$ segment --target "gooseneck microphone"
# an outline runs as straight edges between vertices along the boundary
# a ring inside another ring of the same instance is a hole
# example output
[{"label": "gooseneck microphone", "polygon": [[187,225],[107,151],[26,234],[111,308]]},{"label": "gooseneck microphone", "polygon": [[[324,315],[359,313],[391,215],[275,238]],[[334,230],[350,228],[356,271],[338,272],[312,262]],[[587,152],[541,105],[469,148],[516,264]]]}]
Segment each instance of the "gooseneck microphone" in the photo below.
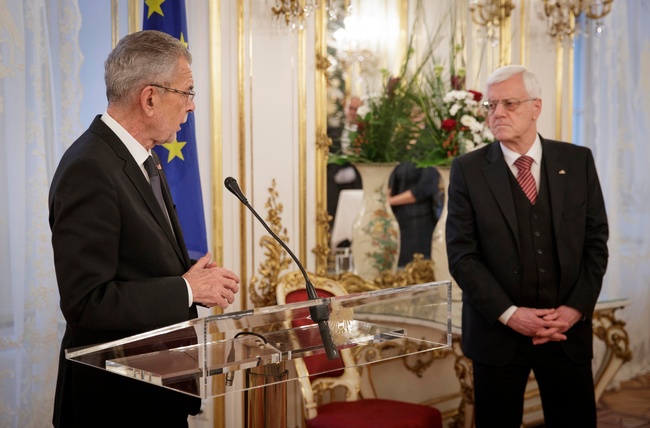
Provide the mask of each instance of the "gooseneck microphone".
[{"label": "gooseneck microphone", "polygon": [[[239,187],[237,181],[232,177],[227,177],[224,181],[225,187],[239,199],[252,213],[274,239],[281,245],[294,261],[300,270],[305,280],[307,294],[310,300],[315,300],[319,298],[315,289],[309,278],[307,273],[303,266],[295,255],[288,247],[270,228],[249,203]],[[318,323],[320,333],[325,351],[329,360],[339,358],[339,352],[333,342],[328,324],[329,312],[327,305],[319,305],[310,307],[310,314],[313,321]]]}]

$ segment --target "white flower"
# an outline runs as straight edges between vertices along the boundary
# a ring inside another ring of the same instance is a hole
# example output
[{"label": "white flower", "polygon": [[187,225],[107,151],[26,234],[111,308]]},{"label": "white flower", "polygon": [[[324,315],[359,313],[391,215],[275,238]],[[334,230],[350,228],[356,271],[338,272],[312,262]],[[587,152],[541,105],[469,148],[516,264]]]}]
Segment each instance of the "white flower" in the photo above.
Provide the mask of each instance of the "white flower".
[{"label": "white flower", "polygon": [[460,123],[464,126],[468,127],[473,130],[472,127],[476,125],[478,122],[475,117],[465,114],[460,118]]},{"label": "white flower", "polygon": [[455,103],[450,107],[449,112],[451,116],[455,116],[457,113],[461,108],[461,106],[457,103]]},{"label": "white flower", "polygon": [[472,132],[480,135],[482,133],[484,126],[483,124],[475,120],[469,127]]},{"label": "white flower", "polygon": [[474,143],[473,141],[463,138],[459,140],[459,145],[460,153],[466,153],[474,149]]},{"label": "white flower", "polygon": [[357,115],[358,115],[363,118],[371,111],[369,106],[365,103],[363,104],[357,108]]}]

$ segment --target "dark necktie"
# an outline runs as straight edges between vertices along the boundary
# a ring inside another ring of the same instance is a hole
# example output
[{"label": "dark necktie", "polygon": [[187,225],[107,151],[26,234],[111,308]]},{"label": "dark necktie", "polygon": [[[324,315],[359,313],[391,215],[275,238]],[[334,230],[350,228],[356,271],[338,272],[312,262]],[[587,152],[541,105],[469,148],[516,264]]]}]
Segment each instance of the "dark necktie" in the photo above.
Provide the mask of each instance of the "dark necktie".
[{"label": "dark necktie", "polygon": [[161,181],[159,169],[160,167],[156,163],[153,157],[150,155],[144,163],[145,168],[149,177],[151,186],[158,203],[170,225],[171,225],[168,212],[163,198],[162,191]]},{"label": "dark necktie", "polygon": [[532,204],[535,204],[537,197],[536,183],[532,174],[530,171],[533,161],[532,157],[524,156],[520,156],[514,163],[518,170],[517,180],[525,194]]}]

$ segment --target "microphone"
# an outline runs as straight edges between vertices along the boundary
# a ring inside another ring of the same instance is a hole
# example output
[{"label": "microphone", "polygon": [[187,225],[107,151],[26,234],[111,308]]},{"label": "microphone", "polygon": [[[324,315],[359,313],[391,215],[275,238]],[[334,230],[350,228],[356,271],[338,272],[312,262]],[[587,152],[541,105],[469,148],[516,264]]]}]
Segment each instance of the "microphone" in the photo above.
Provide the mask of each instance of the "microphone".
[{"label": "microphone", "polygon": [[[225,187],[239,199],[252,213],[274,239],[281,245],[294,261],[300,270],[305,280],[307,294],[310,300],[320,299],[303,266],[295,255],[281,239],[274,233],[263,219],[258,214],[249,203],[239,187],[237,181],[232,177],[227,177],[224,181]],[[326,354],[329,360],[339,358],[339,353],[331,337],[331,333],[327,322],[329,318],[329,311],[327,305],[318,305],[310,308],[310,313],[312,320],[318,324],[321,337]]]}]

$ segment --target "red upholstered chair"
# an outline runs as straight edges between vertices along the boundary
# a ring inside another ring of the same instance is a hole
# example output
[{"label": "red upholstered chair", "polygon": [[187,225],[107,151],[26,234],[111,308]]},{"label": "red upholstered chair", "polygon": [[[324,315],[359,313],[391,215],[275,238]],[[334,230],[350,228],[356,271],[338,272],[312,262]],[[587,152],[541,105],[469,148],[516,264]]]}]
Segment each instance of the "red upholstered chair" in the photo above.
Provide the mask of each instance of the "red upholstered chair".
[{"label": "red upholstered chair", "polygon": [[[442,417],[440,411],[436,408],[418,404],[377,398],[360,398],[360,382],[361,378],[350,349],[340,349],[341,359],[330,360],[322,353],[294,360],[295,368],[299,377],[307,428],[347,428],[377,427],[382,428],[442,428]],[[276,291],[277,304],[282,304],[308,300],[304,284],[298,277],[290,274],[280,279]],[[320,297],[330,297],[346,294],[345,290],[336,282],[327,278],[311,276],[312,281]],[[294,326],[310,322],[310,320],[294,320]],[[309,373],[320,373],[315,375]]]}]

